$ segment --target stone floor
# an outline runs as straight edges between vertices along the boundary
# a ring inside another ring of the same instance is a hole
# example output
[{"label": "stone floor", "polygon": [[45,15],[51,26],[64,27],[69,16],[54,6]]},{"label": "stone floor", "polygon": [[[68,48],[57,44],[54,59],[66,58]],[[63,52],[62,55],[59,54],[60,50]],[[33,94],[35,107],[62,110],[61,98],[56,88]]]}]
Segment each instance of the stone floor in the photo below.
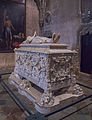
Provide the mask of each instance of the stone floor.
[{"label": "stone floor", "polygon": [[0,83],[0,120],[25,120],[26,116],[25,117],[24,111],[21,110],[16,104],[5,90],[1,85]]},{"label": "stone floor", "polygon": [[[6,91],[2,86],[0,83],[0,120],[25,120],[27,116],[25,112],[26,111],[21,110],[20,108],[9,95]],[[86,101],[86,103],[90,103],[91,102],[90,106],[83,109],[84,110],[79,111],[68,117],[62,118],[65,120],[79,120],[77,119],[82,120],[92,120],[92,97],[90,100]],[[7,79],[9,76],[10,75],[3,77],[4,80],[7,85],[9,85],[12,90],[21,101],[23,101],[24,104],[31,110],[32,110],[32,113],[36,113],[37,112],[34,107],[34,106],[27,98],[23,96],[18,93],[16,88],[10,85],[9,84],[7,80]],[[79,80],[78,82],[82,84],[86,85],[90,87],[92,87],[92,78],[90,77],[85,77],[82,75],[81,75]],[[89,90],[83,87],[82,87],[86,95],[88,95],[92,94],[92,90]],[[70,108],[68,109],[64,111],[63,110],[63,115],[67,113],[67,114],[75,108]],[[79,104],[76,106],[79,108],[81,107],[79,106],[83,107],[85,106],[85,102],[83,102]],[[57,117],[58,115],[55,116],[54,114],[51,119],[50,117],[49,120],[57,120]]]},{"label": "stone floor", "polygon": [[[2,85],[0,82],[0,120],[25,120],[27,117],[27,113],[21,109],[20,108],[16,103],[10,96],[3,86]],[[31,109],[30,110],[32,109],[32,114],[33,113],[37,112],[36,111],[34,108],[33,104],[25,97],[19,94],[16,88],[8,83],[8,79],[9,75],[6,75],[2,77],[3,81],[7,84],[17,97],[22,101],[23,101],[23,104],[29,108],[27,109]],[[3,71],[0,71],[0,74],[6,73],[10,72],[9,73],[13,71],[13,68],[9,68],[7,71],[4,67]]]}]

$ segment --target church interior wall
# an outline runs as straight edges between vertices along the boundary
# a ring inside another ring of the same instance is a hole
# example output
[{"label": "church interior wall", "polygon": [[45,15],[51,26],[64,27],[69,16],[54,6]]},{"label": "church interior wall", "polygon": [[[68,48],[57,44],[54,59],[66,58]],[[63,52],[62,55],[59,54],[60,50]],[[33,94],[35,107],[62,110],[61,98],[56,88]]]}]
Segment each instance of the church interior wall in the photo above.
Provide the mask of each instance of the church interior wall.
[{"label": "church interior wall", "polygon": [[45,34],[45,31],[51,31],[51,33],[55,32],[56,33],[60,33],[61,35],[60,43],[64,43],[69,44],[69,48],[71,49],[75,49],[76,47],[77,36],[77,32],[80,26],[80,21],[81,23],[79,12],[80,12],[79,9],[80,11],[79,4],[80,4],[78,0],[70,0],[72,1],[66,0],[58,0],[54,2],[53,1],[53,0],[48,1],[50,2],[49,7],[48,6],[47,11],[50,11],[51,15],[51,22],[48,26],[45,21],[44,29],[43,30]]}]

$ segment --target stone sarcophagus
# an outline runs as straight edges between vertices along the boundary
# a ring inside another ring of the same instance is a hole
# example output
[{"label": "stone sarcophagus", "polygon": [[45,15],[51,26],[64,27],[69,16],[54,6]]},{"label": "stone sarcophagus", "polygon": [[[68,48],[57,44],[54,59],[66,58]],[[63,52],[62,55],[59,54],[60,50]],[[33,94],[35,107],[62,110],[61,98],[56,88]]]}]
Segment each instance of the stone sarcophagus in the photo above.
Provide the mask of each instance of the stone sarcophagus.
[{"label": "stone sarcophagus", "polygon": [[29,39],[25,41],[21,44],[20,48],[16,49],[15,50],[15,58],[16,60],[15,67],[14,71],[9,78],[9,81],[10,83],[15,85],[18,89],[21,94],[26,96],[29,99],[35,104],[35,108],[40,112],[44,114],[45,114],[54,110],[58,108],[62,105],[63,101],[81,96],[83,93],[82,89],[76,84],[76,80],[77,78],[75,74],[76,69],[77,65],[77,53],[74,51],[69,50],[67,49],[67,45],[63,44],[61,44],[51,43],[51,40],[46,38],[40,37],[36,36],[38,37],[35,37],[31,38],[31,43]]}]

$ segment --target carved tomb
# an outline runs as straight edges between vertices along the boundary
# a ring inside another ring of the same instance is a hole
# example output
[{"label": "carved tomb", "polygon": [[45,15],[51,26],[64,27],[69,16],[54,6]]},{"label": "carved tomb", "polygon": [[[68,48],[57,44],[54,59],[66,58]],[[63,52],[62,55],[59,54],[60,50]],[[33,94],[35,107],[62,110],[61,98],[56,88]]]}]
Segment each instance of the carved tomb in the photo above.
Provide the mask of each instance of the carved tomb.
[{"label": "carved tomb", "polygon": [[61,107],[64,102],[70,99],[77,98],[83,95],[83,92],[81,88],[76,83],[77,75],[76,77],[75,72],[77,64],[77,53],[74,51],[69,50],[67,49],[67,45],[63,44],[61,44],[53,43],[51,39],[46,38],[42,37],[35,37],[34,35],[33,39],[31,36],[31,39],[29,38],[20,45],[20,48],[16,49],[15,50],[15,67],[14,72],[10,75],[9,80],[10,83],[15,85],[18,89],[18,90],[21,94],[26,96],[29,99],[35,104],[35,108],[40,112],[44,114],[45,114]]}]

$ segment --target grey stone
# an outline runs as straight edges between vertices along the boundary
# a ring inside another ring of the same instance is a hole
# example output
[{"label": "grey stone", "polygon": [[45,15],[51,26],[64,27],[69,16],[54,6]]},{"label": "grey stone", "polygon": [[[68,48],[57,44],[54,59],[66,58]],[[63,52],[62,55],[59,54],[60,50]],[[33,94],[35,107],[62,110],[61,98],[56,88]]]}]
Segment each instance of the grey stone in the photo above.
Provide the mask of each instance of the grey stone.
[{"label": "grey stone", "polygon": [[[26,41],[22,43],[20,48],[16,49],[15,48],[15,53],[16,63],[14,71],[11,75],[9,79],[10,82],[14,84],[17,85],[20,92],[21,93],[25,95],[30,99],[32,98],[32,101],[36,101],[34,103],[37,110],[42,113],[45,114],[48,112],[52,111],[56,108],[59,108],[60,104],[62,104],[62,101],[67,101],[68,99],[77,98],[83,95],[83,92],[80,86],[76,85],[76,83],[77,77],[75,73],[78,66],[77,59],[77,53],[76,51],[72,51],[67,49],[67,45],[63,44],[49,43],[44,43],[44,39],[43,37],[35,37],[35,35],[33,39],[32,37],[32,41],[35,43],[29,44],[31,43],[26,43]],[[43,90],[43,92],[42,92],[38,90],[39,88]],[[36,86],[40,87],[36,89],[35,86],[38,87]],[[48,39],[49,38],[44,38],[46,39]],[[41,40],[41,45],[40,43]],[[38,40],[38,44],[37,42]],[[44,108],[44,112],[43,110]]]}]

